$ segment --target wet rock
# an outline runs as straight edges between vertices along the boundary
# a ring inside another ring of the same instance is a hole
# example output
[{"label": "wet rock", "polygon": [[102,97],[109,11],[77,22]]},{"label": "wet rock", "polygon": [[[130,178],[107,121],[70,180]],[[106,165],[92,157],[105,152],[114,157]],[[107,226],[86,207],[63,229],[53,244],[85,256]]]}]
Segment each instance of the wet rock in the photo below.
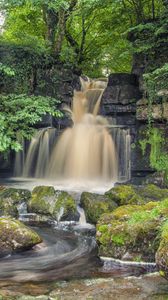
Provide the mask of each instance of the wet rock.
[{"label": "wet rock", "polygon": [[0,191],[0,216],[4,215],[6,216],[11,215],[9,216],[17,217],[18,215],[18,210],[17,206],[23,202],[27,202],[30,199],[31,195],[30,191],[24,189],[6,188],[1,190]]},{"label": "wet rock", "polygon": [[107,196],[105,195],[101,195],[87,192],[83,192],[81,196],[81,198],[80,203],[84,210],[85,210],[86,220],[91,223],[96,224],[101,215],[104,213],[112,211],[117,207],[117,204]]},{"label": "wet rock", "polygon": [[38,186],[33,189],[32,193],[32,197],[28,203],[28,211],[32,213],[35,213],[48,216],[59,221],[70,220],[78,220],[79,218],[79,214],[76,207],[75,201],[67,192],[61,191],[55,191],[53,187],[49,186]]},{"label": "wet rock", "polygon": [[110,199],[114,201],[119,205],[125,205],[129,204],[138,205],[142,205],[148,202],[153,201],[159,201],[164,200],[167,196],[168,198],[168,189],[162,189],[157,186],[153,184],[150,184],[142,186],[126,185],[120,185],[116,186],[110,190],[105,193]]},{"label": "wet rock", "polygon": [[155,254],[159,246],[160,240],[160,228],[165,220],[168,216],[168,198],[163,201],[159,202],[149,202],[146,204],[141,206],[137,205],[128,205],[122,206],[118,208],[111,213],[105,214],[99,219],[97,226],[97,240],[99,244],[99,251],[100,255],[113,257],[115,258],[122,259],[129,254],[130,259],[137,261],[143,260],[146,261],[155,261]]},{"label": "wet rock", "polygon": [[41,242],[42,241],[38,234],[29,228],[19,221],[8,217],[1,217],[0,220],[0,256],[4,256],[13,253],[11,252],[15,252],[28,249]]}]

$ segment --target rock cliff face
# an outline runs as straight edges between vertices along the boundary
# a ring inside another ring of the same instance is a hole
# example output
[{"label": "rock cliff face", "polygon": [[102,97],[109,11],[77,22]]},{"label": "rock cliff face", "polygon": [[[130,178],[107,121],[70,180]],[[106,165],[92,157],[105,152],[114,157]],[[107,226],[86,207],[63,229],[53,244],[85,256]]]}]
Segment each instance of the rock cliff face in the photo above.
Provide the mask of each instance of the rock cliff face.
[{"label": "rock cliff face", "polygon": [[102,113],[107,116],[110,122],[117,125],[122,125],[130,129],[131,141],[131,169],[132,177],[137,176],[143,176],[147,173],[151,171],[149,164],[149,160],[148,156],[143,157],[142,152],[139,146],[134,147],[139,137],[139,130],[141,126],[146,126],[144,124],[144,120],[138,120],[137,115],[137,104],[142,100],[142,94],[139,87],[139,77],[135,74],[110,74],[108,85],[103,95],[102,104]]}]

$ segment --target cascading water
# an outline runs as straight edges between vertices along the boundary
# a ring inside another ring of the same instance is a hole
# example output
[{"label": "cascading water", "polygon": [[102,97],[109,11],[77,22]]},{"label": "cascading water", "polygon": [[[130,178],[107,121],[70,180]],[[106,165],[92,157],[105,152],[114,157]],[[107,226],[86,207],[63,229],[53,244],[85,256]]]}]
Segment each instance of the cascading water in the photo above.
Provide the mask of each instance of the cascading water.
[{"label": "cascading water", "polygon": [[102,81],[86,81],[81,78],[81,91],[75,91],[72,104],[72,109],[66,108],[71,115],[73,123],[73,127],[66,129],[58,139],[58,131],[53,128],[46,128],[38,131],[32,139],[26,152],[21,152],[16,155],[15,168],[15,176],[57,179],[68,179],[80,181],[99,181],[103,182],[120,180],[124,181],[130,179],[130,169],[129,165],[130,159],[130,139],[129,130],[110,125],[106,119],[98,114],[102,95],[107,83]]}]

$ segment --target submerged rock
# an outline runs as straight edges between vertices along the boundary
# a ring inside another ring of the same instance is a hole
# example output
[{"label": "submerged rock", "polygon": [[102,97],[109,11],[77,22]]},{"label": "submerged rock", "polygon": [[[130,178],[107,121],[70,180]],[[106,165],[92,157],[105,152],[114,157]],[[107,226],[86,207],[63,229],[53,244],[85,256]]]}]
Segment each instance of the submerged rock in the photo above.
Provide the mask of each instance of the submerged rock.
[{"label": "submerged rock", "polygon": [[21,189],[10,188],[6,188],[1,190],[0,191],[0,216],[4,215],[6,216],[11,215],[9,216],[17,217],[18,215],[18,210],[17,206],[23,202],[27,202],[30,198],[31,197],[31,193],[29,190]]},{"label": "submerged rock", "polygon": [[79,214],[77,211],[75,200],[66,192],[62,191],[55,191],[54,187],[48,186],[38,186],[33,189],[32,193],[32,197],[28,203],[28,211],[32,213],[35,213],[48,216],[53,218],[59,221],[70,220],[78,220],[79,218]]},{"label": "submerged rock", "polygon": [[41,242],[42,242],[42,240],[37,233],[32,230],[19,221],[8,217],[1,217],[0,220],[0,256],[4,256],[13,253],[11,252],[15,252],[28,249]]},{"label": "submerged rock", "polygon": [[117,209],[117,204],[107,196],[105,195],[101,195],[93,193],[85,192],[83,192],[81,196],[81,198],[80,203],[85,211],[87,223],[88,222],[95,224],[96,224],[101,215],[105,213],[113,211],[116,207]]},{"label": "submerged rock", "polygon": [[114,201],[119,205],[125,205],[129,204],[142,205],[148,202],[153,201],[159,201],[164,200],[167,196],[168,198],[168,189],[162,189],[157,186],[153,184],[150,184],[142,186],[124,185],[120,185],[116,186],[105,193],[105,195],[109,197],[110,199]]},{"label": "submerged rock", "polygon": [[138,260],[151,261],[155,261],[155,254],[159,246],[160,240],[160,227],[168,216],[168,199],[165,200],[160,202],[150,202],[146,204],[141,206],[135,205],[128,205],[122,206],[118,208],[111,213],[105,214],[101,217],[97,225],[97,240],[99,244],[99,254],[104,256],[108,256],[120,259],[126,259],[140,261]]}]

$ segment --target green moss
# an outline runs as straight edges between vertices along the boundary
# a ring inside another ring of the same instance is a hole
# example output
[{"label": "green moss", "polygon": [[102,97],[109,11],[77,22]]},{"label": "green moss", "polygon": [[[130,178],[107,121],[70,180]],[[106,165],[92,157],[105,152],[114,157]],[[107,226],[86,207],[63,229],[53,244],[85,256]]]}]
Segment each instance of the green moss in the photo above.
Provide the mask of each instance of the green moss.
[{"label": "green moss", "polygon": [[105,195],[106,195],[111,199],[115,201],[118,205],[128,205],[126,204],[135,205],[142,205],[148,202],[155,201],[159,201],[164,200],[167,196],[168,198],[168,189],[162,189],[153,184],[148,184],[148,185],[140,187],[138,187],[130,185],[120,185],[115,187],[108,191]]},{"label": "green moss", "polygon": [[119,205],[136,204],[140,205],[144,203],[144,202],[143,198],[140,197],[136,192],[136,191],[132,185],[120,185],[113,188],[104,194],[106,195],[111,199],[117,203]]},{"label": "green moss", "polygon": [[76,213],[76,204],[74,200],[67,192],[63,191],[56,191],[56,195],[57,201],[55,203],[53,211],[53,215],[57,216],[57,215],[62,207],[64,208],[63,216],[65,217],[68,215],[66,214],[71,214]]},{"label": "green moss", "polygon": [[14,217],[17,217],[18,215],[17,205],[22,202],[26,202],[30,199],[31,195],[30,191],[22,189],[6,188],[1,190],[0,191],[0,215],[6,215],[6,216],[10,215]]},{"label": "green moss", "polygon": [[17,204],[21,202],[22,201],[27,201],[29,200],[31,196],[31,192],[29,190],[21,189],[10,188],[6,188],[1,190],[0,191],[0,199],[12,198],[10,199],[12,199],[14,204]]},{"label": "green moss", "polygon": [[91,223],[96,224],[102,214],[113,211],[117,206],[117,204],[108,197],[104,195],[94,194],[96,193],[83,192],[81,196],[81,200],[80,202],[85,211],[87,221]]},{"label": "green moss", "polygon": [[121,206],[114,210],[114,212],[112,214],[113,217],[117,219],[121,219],[125,220],[130,218],[130,214],[131,216],[133,212],[140,211],[143,209],[141,206],[137,205],[124,205],[122,206]]},{"label": "green moss", "polygon": [[54,205],[56,200],[55,191],[53,187],[49,186],[38,186],[34,188],[32,192],[32,196],[28,204],[28,207],[29,211],[30,211],[41,214],[52,215]]},{"label": "green moss", "polygon": [[141,197],[145,198],[148,202],[148,200],[155,201],[159,201],[163,200],[168,197],[168,189],[162,189],[157,186],[153,184],[149,184],[145,186],[143,187],[145,188],[138,189],[138,191]]},{"label": "green moss", "polygon": [[32,196],[28,204],[28,208],[29,212],[34,212],[40,214],[49,216],[55,218],[57,218],[59,214],[61,208],[63,208],[63,214],[62,218],[66,219],[68,216],[73,214],[77,212],[75,200],[66,192],[62,191],[55,191],[54,187],[46,186],[37,186],[32,192]]},{"label": "green moss", "polygon": [[159,246],[160,240],[164,238],[168,240],[168,222],[163,221],[168,218],[168,199],[157,202],[149,202],[146,204],[141,206],[135,205],[127,205],[119,207],[112,212],[102,215],[97,225],[97,239],[100,244],[100,251],[101,255],[112,255],[117,258],[121,258],[125,253],[129,252],[133,253],[132,257],[140,256],[142,259],[151,261],[154,260],[154,256]]},{"label": "green moss", "polygon": [[38,234],[34,231],[29,228],[19,221],[9,218],[5,217],[1,217],[0,220],[0,255],[1,255],[12,252],[13,251],[17,251],[23,249],[27,249],[41,242],[42,241]]}]

